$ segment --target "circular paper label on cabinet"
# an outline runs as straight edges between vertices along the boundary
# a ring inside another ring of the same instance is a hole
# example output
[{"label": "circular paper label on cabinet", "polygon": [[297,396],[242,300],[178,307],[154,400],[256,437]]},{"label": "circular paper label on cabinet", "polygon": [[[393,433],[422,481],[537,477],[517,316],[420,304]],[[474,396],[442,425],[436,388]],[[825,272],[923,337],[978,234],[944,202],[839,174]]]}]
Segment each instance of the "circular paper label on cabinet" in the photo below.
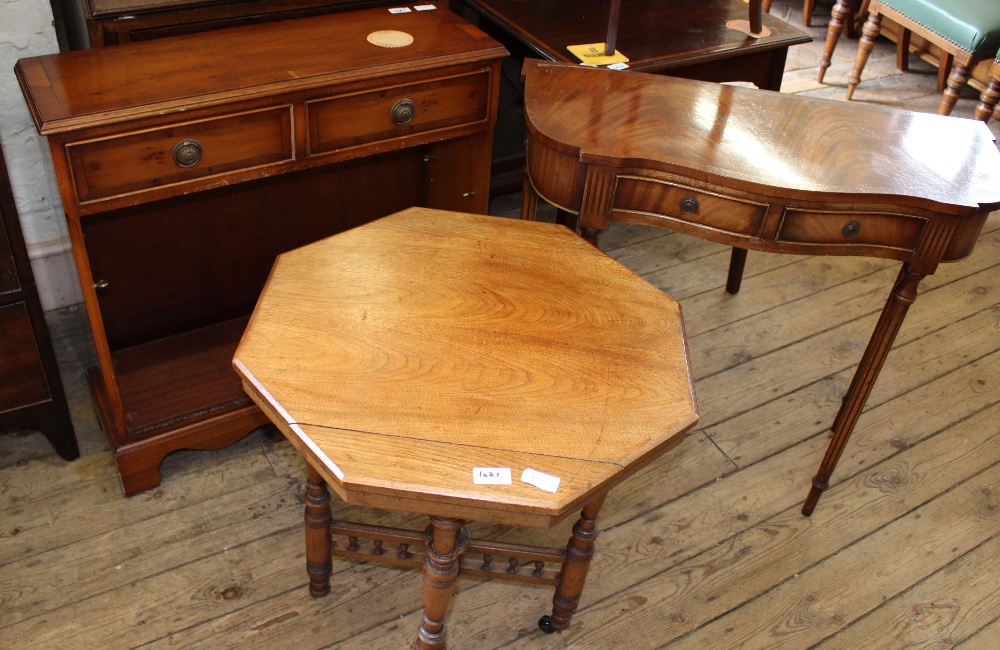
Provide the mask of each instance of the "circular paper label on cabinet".
[{"label": "circular paper label on cabinet", "polygon": [[405,32],[393,30],[381,30],[370,33],[367,37],[367,41],[375,46],[387,48],[398,48],[407,46],[413,43],[414,39],[411,35]]}]

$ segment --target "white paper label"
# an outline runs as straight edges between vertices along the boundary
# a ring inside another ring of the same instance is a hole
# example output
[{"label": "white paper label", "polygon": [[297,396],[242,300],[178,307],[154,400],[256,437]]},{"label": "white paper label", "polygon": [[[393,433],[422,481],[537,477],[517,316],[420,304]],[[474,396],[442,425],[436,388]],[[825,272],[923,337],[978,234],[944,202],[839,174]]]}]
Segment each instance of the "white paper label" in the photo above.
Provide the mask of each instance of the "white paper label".
[{"label": "white paper label", "polygon": [[526,468],[522,474],[520,480],[543,490],[554,493],[557,492],[560,481],[559,477],[547,474],[528,468]]},{"label": "white paper label", "polygon": [[510,468],[484,467],[473,467],[473,480],[474,484],[494,485],[512,485],[512,477]]},{"label": "white paper label", "polygon": [[627,63],[621,62],[617,62],[619,63],[614,63],[607,66],[608,69],[615,70],[624,70],[629,67]]},{"label": "white paper label", "polygon": [[399,7],[395,8],[388,8],[389,13],[393,14],[397,14],[410,13],[411,9],[408,7]]},{"label": "white paper label", "polygon": [[426,11],[435,10],[436,6],[432,4],[425,4],[421,5],[415,5],[414,8],[417,11]]}]

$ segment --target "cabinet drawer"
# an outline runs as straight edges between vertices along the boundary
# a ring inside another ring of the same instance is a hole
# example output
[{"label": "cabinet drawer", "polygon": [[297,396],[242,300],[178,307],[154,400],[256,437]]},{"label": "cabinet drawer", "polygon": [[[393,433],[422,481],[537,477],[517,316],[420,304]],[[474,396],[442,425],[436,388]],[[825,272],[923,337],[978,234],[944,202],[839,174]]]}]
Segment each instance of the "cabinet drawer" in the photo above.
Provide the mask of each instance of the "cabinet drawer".
[{"label": "cabinet drawer", "polygon": [[320,99],[307,102],[309,130],[309,155],[313,156],[368,144],[470,123],[485,122],[488,116],[489,88],[489,74],[485,71],[464,75],[380,89],[375,91]]},{"label": "cabinet drawer", "polygon": [[4,332],[0,339],[0,412],[47,400],[50,396],[42,362],[35,338],[29,315],[23,302],[0,307],[0,332]]},{"label": "cabinet drawer", "polygon": [[66,146],[78,200],[81,204],[111,197],[134,193],[293,159],[292,119],[291,106],[286,106],[230,115],[70,144]]},{"label": "cabinet drawer", "polygon": [[661,181],[623,175],[619,177],[614,204],[614,210],[638,212],[674,219],[727,232],[751,236],[758,236],[768,206]]},{"label": "cabinet drawer", "polygon": [[810,211],[787,209],[784,213],[777,240],[786,242],[857,246],[869,247],[888,251],[906,251],[911,252],[915,249],[926,220],[920,218],[894,214],[874,213],[865,214],[836,212]]}]

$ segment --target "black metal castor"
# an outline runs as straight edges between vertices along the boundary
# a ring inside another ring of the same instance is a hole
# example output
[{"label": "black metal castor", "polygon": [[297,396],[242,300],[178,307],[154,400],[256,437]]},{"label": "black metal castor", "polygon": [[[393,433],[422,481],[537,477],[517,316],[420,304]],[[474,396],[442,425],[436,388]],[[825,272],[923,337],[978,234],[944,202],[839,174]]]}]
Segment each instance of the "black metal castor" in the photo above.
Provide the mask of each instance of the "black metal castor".
[{"label": "black metal castor", "polygon": [[558,631],[552,625],[553,621],[551,615],[544,615],[539,619],[538,624],[539,628],[547,634],[551,634]]}]

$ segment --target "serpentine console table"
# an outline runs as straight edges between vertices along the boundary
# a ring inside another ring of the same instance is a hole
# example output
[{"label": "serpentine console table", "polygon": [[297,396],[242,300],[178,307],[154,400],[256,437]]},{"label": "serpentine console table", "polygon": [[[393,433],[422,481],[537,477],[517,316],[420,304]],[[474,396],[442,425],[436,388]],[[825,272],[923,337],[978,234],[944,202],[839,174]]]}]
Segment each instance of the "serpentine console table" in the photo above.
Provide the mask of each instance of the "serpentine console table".
[{"label": "serpentine console table", "polygon": [[903,265],[833,425],[833,438],[803,507],[803,515],[811,514],[851,434],[922,278],[935,272],[939,263],[968,257],[989,213],[1000,206],[1000,154],[985,123],[645,74],[527,60],[524,67],[527,138],[526,178],[522,218],[533,219],[539,195],[562,210],[578,214],[582,234],[593,244],[611,219],[670,229],[740,248],[793,254],[871,256],[899,260]]}]

